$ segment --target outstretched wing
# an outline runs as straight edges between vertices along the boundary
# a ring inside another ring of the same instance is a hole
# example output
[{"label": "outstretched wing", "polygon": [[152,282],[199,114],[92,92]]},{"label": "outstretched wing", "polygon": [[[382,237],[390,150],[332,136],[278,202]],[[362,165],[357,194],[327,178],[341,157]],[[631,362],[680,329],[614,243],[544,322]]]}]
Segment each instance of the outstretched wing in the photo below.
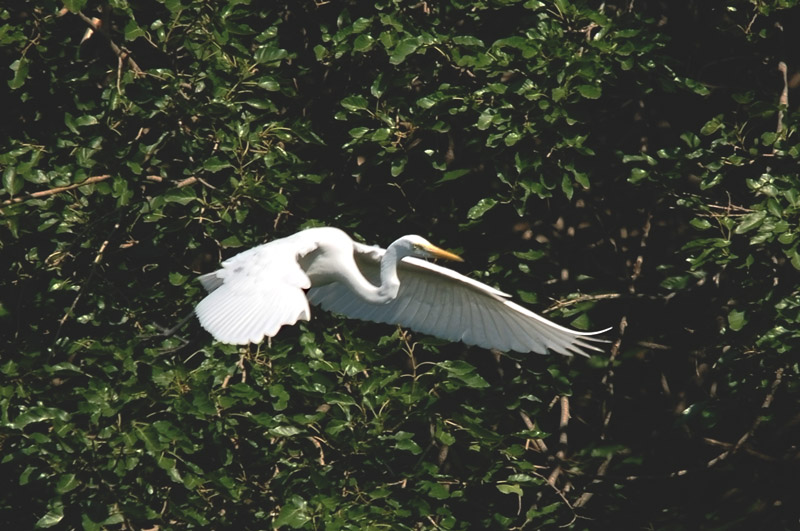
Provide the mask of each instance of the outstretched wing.
[{"label": "outstretched wing", "polygon": [[294,325],[300,319],[308,320],[310,316],[308,301],[303,290],[312,286],[309,278],[298,264],[298,259],[317,248],[317,243],[306,239],[290,237],[264,244],[234,256],[223,263],[221,269],[200,277],[200,282],[210,292],[196,307],[195,312],[202,326],[220,342],[234,344],[258,343],[265,337],[273,337],[283,325]]},{"label": "outstretched wing", "polygon": [[[398,265],[400,288],[397,298],[386,304],[367,303],[339,282],[312,288],[307,294],[310,302],[323,308],[353,318],[399,325],[444,339],[505,351],[545,353],[550,350],[566,355],[586,355],[586,350],[603,351],[591,343],[604,341],[590,336],[604,332],[579,332],[568,329],[550,321],[510,301],[507,295],[489,286],[432,263],[406,256]],[[380,283],[380,260],[384,253],[383,249],[356,244],[355,258],[358,266],[366,278],[376,285]]]}]

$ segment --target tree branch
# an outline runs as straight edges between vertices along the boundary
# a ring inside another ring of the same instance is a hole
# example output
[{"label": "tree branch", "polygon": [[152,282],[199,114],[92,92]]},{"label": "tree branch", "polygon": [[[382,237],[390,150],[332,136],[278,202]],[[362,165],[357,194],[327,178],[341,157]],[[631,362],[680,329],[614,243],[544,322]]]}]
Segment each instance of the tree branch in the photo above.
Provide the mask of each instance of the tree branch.
[{"label": "tree branch", "polygon": [[32,199],[45,197],[74,189],[83,186],[103,181],[111,177],[111,175],[101,175],[87,178],[87,179],[79,183],[69,185],[31,193],[24,196],[8,199],[0,203],[0,206],[6,206],[26,201]]},{"label": "tree branch", "polygon": [[762,422],[764,413],[771,405],[776,391],[782,381],[784,368],[780,367],[775,372],[775,376],[770,389],[763,402],[759,413],[756,417],[748,431],[740,437],[738,441],[730,449],[725,451],[707,463],[707,468],[711,468],[736,453],[755,432]]},{"label": "tree branch", "polygon": [[143,71],[131,56],[129,52],[119,47],[112,39],[110,35],[102,25],[97,25],[91,18],[87,16],[81,11],[77,11],[77,15],[94,31],[102,35],[107,41],[112,50],[119,59],[127,61],[128,64],[133,72],[138,75],[144,75]]},{"label": "tree branch", "polygon": [[569,413],[569,401],[567,396],[561,396],[559,399],[560,408],[561,412],[559,428],[559,448],[556,453],[558,463],[555,468],[547,479],[548,483],[555,488],[558,477],[562,471],[561,464],[566,458],[567,442],[568,442],[567,433],[567,429],[570,416]]},{"label": "tree branch", "polygon": [[783,129],[783,120],[784,114],[783,107],[788,107],[788,89],[787,66],[782,60],[778,65],[778,70],[781,72],[783,80],[783,88],[780,96],[779,103],[782,107],[778,112],[778,120],[776,132],[780,134]]}]

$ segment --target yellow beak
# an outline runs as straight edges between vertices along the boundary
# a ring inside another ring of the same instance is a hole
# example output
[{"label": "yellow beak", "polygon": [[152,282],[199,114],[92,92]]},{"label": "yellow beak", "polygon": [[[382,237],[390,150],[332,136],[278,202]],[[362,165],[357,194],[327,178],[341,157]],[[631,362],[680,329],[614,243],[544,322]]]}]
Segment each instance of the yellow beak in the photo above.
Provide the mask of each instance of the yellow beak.
[{"label": "yellow beak", "polygon": [[428,245],[430,246],[425,246],[425,249],[436,257],[449,260],[460,262],[465,261],[457,255],[450,252],[444,250],[433,245]]}]

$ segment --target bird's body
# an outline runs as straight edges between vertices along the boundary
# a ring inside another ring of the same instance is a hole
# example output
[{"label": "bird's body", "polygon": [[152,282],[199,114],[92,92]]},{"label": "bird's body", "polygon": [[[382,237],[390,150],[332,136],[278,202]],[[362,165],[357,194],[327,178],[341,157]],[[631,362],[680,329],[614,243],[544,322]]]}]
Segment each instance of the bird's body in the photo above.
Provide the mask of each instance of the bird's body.
[{"label": "bird's body", "polygon": [[385,249],[356,243],[340,229],[322,227],[305,230],[243,252],[225,261],[220,270],[199,277],[209,294],[195,309],[202,325],[220,342],[236,344],[256,343],[277,333],[280,327],[311,318],[309,303],[352,318],[400,325],[444,339],[505,351],[545,353],[548,349],[567,355],[586,354],[585,349],[601,350],[592,343],[599,332],[581,332],[570,330],[545,319],[510,301],[507,294],[451,270],[420,259],[430,257],[460,260],[457,256],[434,246],[419,236],[404,236]]}]

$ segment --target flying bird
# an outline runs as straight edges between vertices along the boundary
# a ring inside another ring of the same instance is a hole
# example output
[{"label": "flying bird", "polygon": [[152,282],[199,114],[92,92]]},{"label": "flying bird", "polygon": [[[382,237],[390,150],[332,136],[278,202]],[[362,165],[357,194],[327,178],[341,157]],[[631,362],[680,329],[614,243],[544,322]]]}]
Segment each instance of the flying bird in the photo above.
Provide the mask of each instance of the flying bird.
[{"label": "flying bird", "polygon": [[223,262],[221,269],[198,277],[208,294],[196,307],[195,312],[202,326],[218,341],[231,344],[255,343],[276,335],[281,327],[310,319],[310,304],[352,318],[399,325],[443,339],[503,351],[545,353],[549,350],[566,355],[588,355],[587,350],[602,351],[595,343],[607,342],[593,336],[608,331],[584,332],[571,330],[548,320],[509,300],[509,295],[449,269],[423,259],[430,258],[463,261],[459,256],[439,248],[417,235],[403,236],[384,249],[355,242],[343,231],[328,226],[308,229],[247,250]]}]

